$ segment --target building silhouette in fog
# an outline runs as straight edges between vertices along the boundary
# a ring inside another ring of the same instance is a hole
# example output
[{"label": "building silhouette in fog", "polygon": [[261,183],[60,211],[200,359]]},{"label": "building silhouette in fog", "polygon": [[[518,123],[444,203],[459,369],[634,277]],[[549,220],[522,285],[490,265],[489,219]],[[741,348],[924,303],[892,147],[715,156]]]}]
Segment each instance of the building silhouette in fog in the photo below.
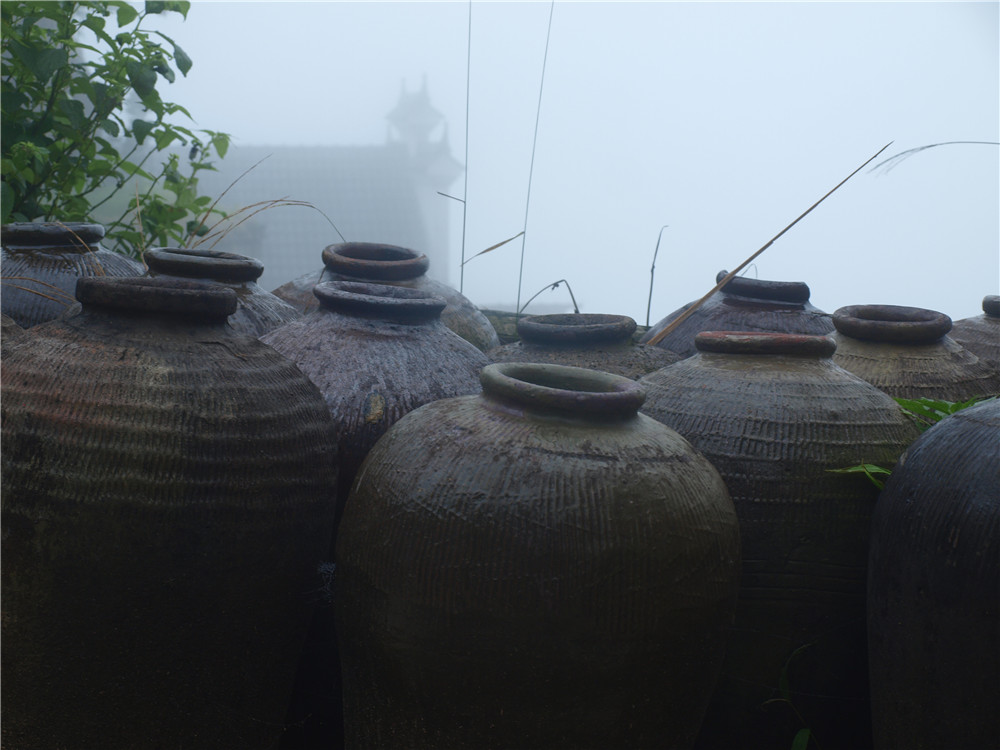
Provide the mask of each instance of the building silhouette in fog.
[{"label": "building silhouette in fog", "polygon": [[[447,192],[464,169],[451,155],[446,122],[443,116],[431,103],[425,80],[419,89],[410,93],[403,84],[398,103],[388,115],[386,143],[379,145],[337,146],[231,146],[225,158],[218,163],[219,172],[202,172],[199,176],[200,193],[217,197],[229,187],[218,206],[229,213],[265,201],[282,198],[306,201],[316,207],[282,206],[261,211],[228,233],[215,249],[255,257],[263,262],[266,270],[258,283],[268,291],[291,279],[321,268],[321,249],[341,240],[331,221],[347,240],[388,243],[426,252],[431,262],[429,276],[444,280],[455,274],[449,254],[449,214],[457,203],[437,193]],[[251,171],[229,188],[246,170]]]}]

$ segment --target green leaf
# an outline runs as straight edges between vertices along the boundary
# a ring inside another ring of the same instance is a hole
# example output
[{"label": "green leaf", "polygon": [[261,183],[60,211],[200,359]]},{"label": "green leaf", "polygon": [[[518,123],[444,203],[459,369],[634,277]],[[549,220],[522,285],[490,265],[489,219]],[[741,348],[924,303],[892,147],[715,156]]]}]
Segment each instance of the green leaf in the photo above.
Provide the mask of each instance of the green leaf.
[{"label": "green leaf", "polygon": [[129,80],[132,86],[140,97],[145,97],[155,91],[156,77],[156,71],[149,65],[143,62],[129,59],[126,63],[126,69]]},{"label": "green leaf", "polygon": [[41,83],[45,83],[51,78],[55,71],[68,65],[69,60],[67,50],[59,48],[52,48],[36,49],[13,40],[6,45]]},{"label": "green leaf", "polygon": [[83,26],[87,27],[99,35],[103,32],[106,24],[105,19],[97,15],[93,15],[86,18],[82,21]]},{"label": "green leaf", "polygon": [[174,60],[179,70],[185,77],[193,64],[191,59],[183,49],[174,43],[173,52]]},{"label": "green leaf", "polygon": [[807,728],[803,728],[798,731],[792,743],[791,750],[807,750],[811,736],[811,731]]},{"label": "green leaf", "polygon": [[105,119],[101,125],[101,129],[103,130],[113,137],[118,137],[120,133],[120,129],[117,123],[112,119]]},{"label": "green leaf", "polygon": [[71,127],[76,130],[82,130],[86,119],[83,103],[75,99],[64,99],[59,101],[57,107],[61,114],[65,116]]},{"label": "green leaf", "polygon": [[875,475],[890,476],[892,472],[888,469],[874,464],[863,463],[854,466],[837,469],[828,469],[828,473],[862,473],[880,490],[884,488],[884,482]]},{"label": "green leaf", "polygon": [[159,63],[154,66],[154,70],[166,79],[168,82],[173,83],[175,80],[175,75],[172,68],[164,63]]},{"label": "green leaf", "polygon": [[150,134],[155,126],[155,123],[151,123],[140,119],[133,120],[132,131],[136,139],[137,143],[141,145],[146,137]]},{"label": "green leaf", "polygon": [[11,213],[15,202],[15,196],[14,191],[6,181],[0,182],[0,223],[5,224],[9,222]]},{"label": "green leaf", "polygon": [[121,28],[130,24],[138,15],[138,11],[130,5],[122,3],[124,4],[118,6],[117,11],[117,25]]}]

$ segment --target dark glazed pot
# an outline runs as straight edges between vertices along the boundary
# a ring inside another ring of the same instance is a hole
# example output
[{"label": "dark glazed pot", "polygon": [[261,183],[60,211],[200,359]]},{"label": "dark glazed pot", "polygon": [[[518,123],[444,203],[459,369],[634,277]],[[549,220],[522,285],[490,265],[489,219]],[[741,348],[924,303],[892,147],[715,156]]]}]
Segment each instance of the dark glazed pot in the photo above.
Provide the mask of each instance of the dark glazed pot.
[{"label": "dark glazed pot", "polygon": [[[338,522],[359,466],[373,445],[403,415],[431,401],[480,392],[479,371],[489,363],[485,355],[440,322],[445,300],[420,290],[385,285],[344,282],[322,282],[312,289],[320,305],[300,319],[261,338],[291,360],[318,386],[331,413],[338,437],[339,471],[337,513]],[[318,607],[301,662],[284,748],[342,747],[339,665],[329,602]],[[332,560],[333,533],[328,540],[328,560]]]},{"label": "dark glazed pot", "polygon": [[5,347],[2,372],[3,598],[3,745],[12,748],[272,748],[277,743],[299,652],[313,604],[311,597],[334,517],[335,447],[329,415],[318,391],[292,363],[256,339],[234,333],[225,323],[236,307],[236,294],[195,283],[140,278],[79,280],[77,291],[81,312],[34,328],[24,340]]},{"label": "dark glazed pot", "polygon": [[26,328],[57,318],[76,304],[75,293],[77,278],[93,276],[120,277],[141,276],[144,271],[142,264],[128,257],[102,249],[100,242],[104,235],[104,227],[98,224],[76,223],[13,223],[2,226],[2,252],[0,256],[1,294],[2,312],[10,317],[19,325]]},{"label": "dark glazed pot", "polygon": [[928,309],[890,305],[858,305],[839,308],[833,318],[836,329],[837,350],[834,356],[835,362],[894,397],[913,399],[924,397],[957,402],[976,397],[1000,395],[1000,372],[965,349],[947,335],[952,327],[951,319],[942,313]]},{"label": "dark glazed pot", "polygon": [[506,363],[483,368],[481,395],[442,400],[421,407],[397,422],[370,452],[359,473],[339,531],[334,599],[344,663],[345,711],[348,747],[469,748],[688,748],[693,741],[718,670],[733,609],[739,562],[738,528],[732,504],[717,472],[673,431],[637,412],[644,394],[635,381],[603,372],[552,365]]},{"label": "dark glazed pot", "polygon": [[871,748],[865,629],[865,585],[871,510],[879,491],[861,475],[830,472],[868,462],[890,468],[918,431],[891,398],[833,363],[834,344],[830,337],[746,332],[702,332],[695,340],[700,353],[640,379],[649,394],[643,411],[684,435],[719,471],[728,485],[740,520],[743,549],[743,571],[734,629],[719,684],[702,728],[698,748],[747,748],[770,750],[789,747],[802,724],[797,711],[826,750]]},{"label": "dark glazed pot", "polygon": [[[683,358],[696,354],[695,337],[701,331],[749,331],[795,333],[811,335],[826,335],[834,330],[830,316],[811,304],[809,287],[804,282],[782,282],[735,277],[665,338],[655,345],[674,352]],[[675,311],[650,328],[639,342],[645,344],[692,306],[692,302]],[[715,281],[720,282],[729,272],[720,270]]]},{"label": "dark glazed pot", "polygon": [[1000,369],[1000,296],[990,295],[983,298],[982,304],[983,314],[954,322],[950,335],[957,343],[996,369]]},{"label": "dark glazed pot", "polygon": [[299,317],[300,313],[290,305],[272,294],[260,288],[256,282],[264,270],[263,264],[255,258],[213,250],[170,248],[157,248],[147,251],[143,256],[148,269],[148,276],[154,278],[174,278],[196,280],[232,289],[236,293],[238,303],[236,312],[229,317],[228,324],[237,331],[254,337],[258,337]]},{"label": "dark glazed pot", "polygon": [[543,364],[558,364],[599,370],[635,379],[678,360],[680,356],[662,349],[632,343],[632,337],[636,330],[636,323],[632,318],[622,315],[576,313],[529,316],[521,317],[517,322],[517,330],[521,340],[489,351],[488,356],[495,362],[529,362]]},{"label": "dark glazed pot", "polygon": [[873,714],[876,745],[881,750],[949,750],[953,748],[995,748],[1000,737],[1000,560],[1000,401],[994,400],[959,411],[930,428],[906,451],[885,487],[875,508],[869,580],[869,628]]},{"label": "dark glazed pot", "polygon": [[499,346],[500,342],[492,325],[483,313],[455,289],[425,276],[430,264],[426,255],[407,248],[377,243],[350,242],[328,246],[322,253],[324,268],[293,280],[275,289],[273,293],[305,313],[317,305],[311,288],[319,282],[335,280],[361,282],[368,282],[412,288],[444,298],[447,304],[440,317],[446,326],[484,352]]}]

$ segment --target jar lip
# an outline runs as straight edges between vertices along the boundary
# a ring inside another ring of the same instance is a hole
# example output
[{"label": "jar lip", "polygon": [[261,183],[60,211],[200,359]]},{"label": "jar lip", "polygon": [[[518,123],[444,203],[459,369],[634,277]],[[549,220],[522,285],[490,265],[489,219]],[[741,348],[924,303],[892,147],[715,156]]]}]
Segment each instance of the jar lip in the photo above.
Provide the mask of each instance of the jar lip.
[{"label": "jar lip", "polygon": [[429,267],[429,260],[425,254],[403,247],[388,244],[365,242],[346,242],[327,246],[322,252],[322,257],[325,267],[332,272],[360,279],[387,280],[402,280],[418,278],[426,273]]},{"label": "jar lip", "polygon": [[595,419],[624,419],[636,415],[646,398],[645,389],[637,382],[628,378],[597,370],[560,365],[511,362],[490,364],[481,369],[480,380],[485,394],[532,411]]},{"label": "jar lip", "polygon": [[348,281],[323,281],[313,286],[313,293],[322,308],[339,312],[377,317],[406,322],[425,322],[439,318],[447,303],[439,296],[422,290],[383,284]]},{"label": "jar lip", "polygon": [[525,316],[517,320],[517,331],[521,338],[527,342],[552,345],[612,342],[628,340],[634,333],[637,327],[635,320],[625,315],[586,313],[562,313],[556,314]]},{"label": "jar lip", "polygon": [[869,304],[844,306],[833,312],[833,322],[837,331],[847,337],[862,340],[887,343],[924,344],[936,342],[948,334],[952,327],[952,319],[943,313],[924,308],[894,305]]},{"label": "jar lip", "polygon": [[246,256],[220,251],[191,248],[161,247],[150,249],[144,253],[143,258],[147,265],[152,271],[176,276],[196,278],[206,278],[236,282],[241,281],[255,281],[263,272],[264,266],[259,260]]},{"label": "jar lip", "polygon": [[102,224],[82,222],[16,222],[3,225],[0,229],[3,246],[22,247],[55,247],[76,248],[87,252],[91,245],[98,244],[105,235],[105,228]]},{"label": "jar lip", "polygon": [[[749,278],[736,276],[719,290],[728,295],[733,295],[755,299],[798,304],[806,304],[810,298],[810,289],[806,283],[798,281],[775,281]],[[716,277],[716,283],[720,282],[729,272],[725,270],[721,270]]]},{"label": "jar lip", "polygon": [[232,289],[199,282],[172,278],[126,277],[80,277],[76,284],[76,299],[86,307],[94,307],[134,312],[143,312],[224,320],[237,311],[237,294]]},{"label": "jar lip", "polygon": [[1000,296],[996,295],[988,295],[983,298],[982,305],[983,312],[988,316],[993,317],[1000,317]]},{"label": "jar lip", "polygon": [[699,352],[704,352],[743,355],[786,355],[819,358],[830,358],[836,350],[836,342],[829,336],[790,333],[749,331],[702,331],[695,336],[695,345]]}]

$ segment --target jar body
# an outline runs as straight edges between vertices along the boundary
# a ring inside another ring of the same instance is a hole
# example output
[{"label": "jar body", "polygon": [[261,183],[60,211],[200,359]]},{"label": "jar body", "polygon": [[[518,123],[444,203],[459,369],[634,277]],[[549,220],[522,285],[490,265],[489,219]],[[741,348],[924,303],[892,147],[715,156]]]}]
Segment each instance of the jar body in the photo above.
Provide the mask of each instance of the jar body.
[{"label": "jar body", "polygon": [[5,225],[2,229],[2,252],[0,259],[3,280],[2,311],[25,329],[63,315],[77,302],[74,296],[76,280],[81,277],[92,276],[125,277],[142,275],[144,271],[142,264],[128,257],[105,250],[100,244],[105,228],[95,224],[69,223],[18,223]]},{"label": "jar body", "polygon": [[874,512],[869,581],[869,632],[874,730],[877,748],[917,750],[995,746],[1000,738],[1000,719],[995,707],[1000,704],[1000,472],[1000,400],[964,408],[928,429],[904,454],[880,496]]},{"label": "jar body", "polygon": [[486,378],[499,367],[527,378],[548,370],[553,388],[566,370],[609,379],[613,376],[574,368],[506,364],[484,369],[484,394],[433,402],[400,419],[372,449],[357,478],[338,536],[335,605],[342,648],[347,736],[349,747],[520,748],[691,747],[721,659],[738,575],[739,541],[734,512],[719,475],[676,434],[644,416],[596,420],[582,412],[548,413],[491,391]]},{"label": "jar body", "polygon": [[983,298],[983,314],[955,321],[950,336],[958,344],[974,354],[980,359],[996,369],[1000,369],[1000,296],[993,295]]},{"label": "jar body", "polygon": [[266,748],[276,743],[290,690],[295,662],[313,604],[310,598],[333,516],[335,446],[328,414],[314,386],[280,355],[254,339],[234,334],[223,321],[86,307],[79,313],[32,329],[28,343],[5,348],[3,372],[3,625],[4,745],[21,748],[135,748],[154,740],[165,746]]},{"label": "jar body", "polygon": [[[790,746],[804,719],[826,749],[871,747],[864,622],[866,566],[871,512],[878,490],[861,475],[830,472],[867,462],[891,468],[917,430],[887,395],[831,363],[832,343],[825,337],[766,336],[780,344],[791,338],[790,351],[705,351],[639,380],[649,393],[643,411],[683,434],[717,468],[728,485],[740,520],[744,562],[736,620],[720,681],[703,726],[698,748],[772,748]],[[817,349],[813,354],[793,352],[796,338]],[[701,335],[728,340],[737,334]]]}]

